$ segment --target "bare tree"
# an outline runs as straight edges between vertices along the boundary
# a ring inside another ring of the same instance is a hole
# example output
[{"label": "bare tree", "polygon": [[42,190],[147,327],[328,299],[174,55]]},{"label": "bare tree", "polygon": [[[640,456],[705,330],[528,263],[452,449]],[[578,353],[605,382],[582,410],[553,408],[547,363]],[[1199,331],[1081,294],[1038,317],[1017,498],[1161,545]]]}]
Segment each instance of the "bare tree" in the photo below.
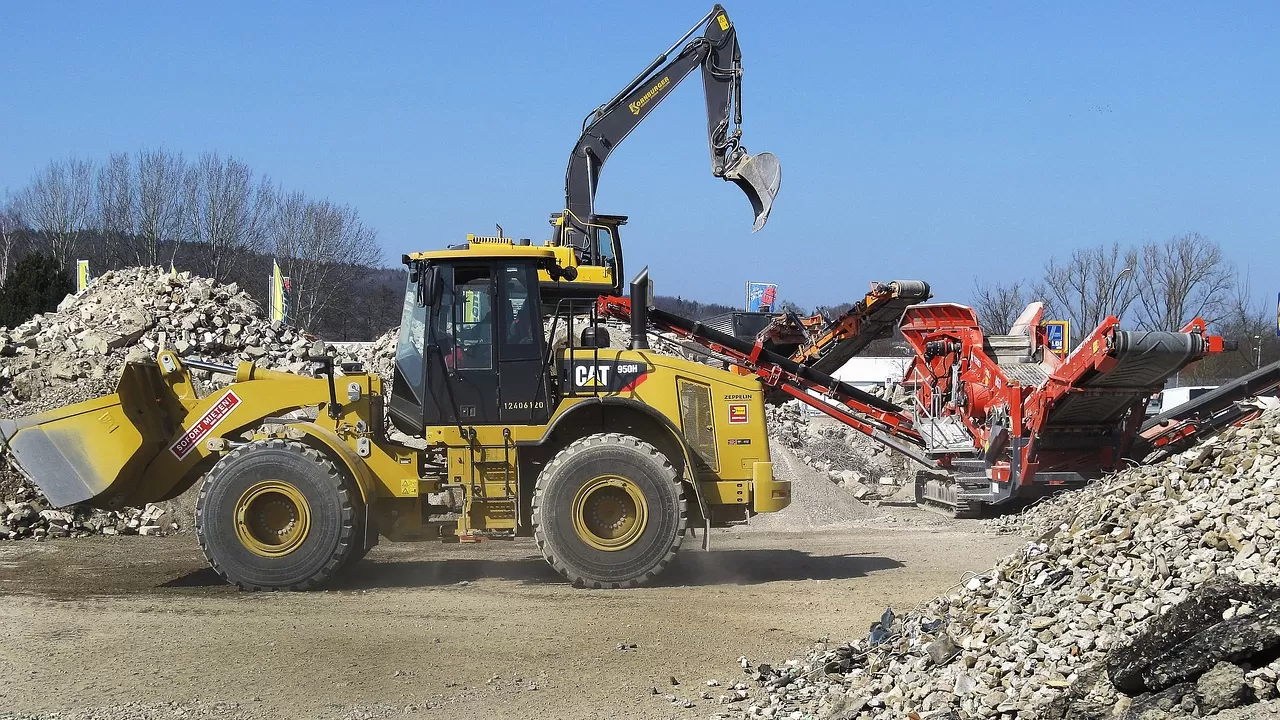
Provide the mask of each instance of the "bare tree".
[{"label": "bare tree", "polygon": [[130,254],[129,249],[137,230],[137,196],[132,164],[127,153],[113,153],[99,169],[97,175],[96,225],[106,244],[104,256],[117,262],[128,263]]},{"label": "bare tree", "polygon": [[1150,243],[1144,245],[1141,251],[1139,293],[1140,297],[1139,320],[1144,329],[1175,331],[1198,315],[1210,323],[1220,321],[1228,312],[1233,270],[1217,243],[1193,232],[1173,238],[1162,244]]},{"label": "bare tree", "polygon": [[1237,272],[1233,281],[1233,291],[1228,294],[1225,314],[1218,324],[1218,331],[1225,339],[1239,341],[1238,350],[1208,355],[1182,372],[1182,379],[1195,384],[1214,384],[1249,373],[1260,366],[1275,362],[1280,356],[1280,341],[1275,332],[1275,317],[1268,302],[1260,302],[1254,291],[1247,271],[1242,277]]},{"label": "bare tree", "polygon": [[1135,277],[1138,271],[1138,252],[1132,249],[1122,249],[1118,242],[1109,246],[1078,249],[1064,262],[1052,257],[1045,265],[1043,278],[1033,292],[1045,300],[1049,314],[1071,320],[1078,331],[1072,334],[1082,338],[1108,316],[1123,318],[1138,297],[1137,283]]},{"label": "bare tree", "polygon": [[224,158],[216,153],[204,153],[187,174],[186,189],[188,240],[198,245],[193,259],[197,273],[221,282],[238,277],[245,259],[252,254],[265,251],[267,246],[267,229],[274,198],[274,190],[265,177],[255,180],[253,171],[244,163],[233,158]]},{"label": "bare tree", "polygon": [[23,226],[13,199],[7,197],[4,204],[0,209],[0,285],[3,285],[8,276],[11,261],[16,259],[18,240],[18,230]]},{"label": "bare tree", "polygon": [[137,155],[136,179],[137,183],[137,225],[136,234],[131,244],[135,261],[138,265],[159,266],[164,248],[169,248],[169,259],[171,263],[181,240],[187,207],[184,186],[186,170],[183,156],[161,149],[140,151]]},{"label": "bare tree", "polygon": [[376,240],[376,233],[361,222],[357,211],[350,206],[333,204],[329,201],[308,201],[301,192],[280,195],[273,214],[271,229],[275,254],[292,285],[294,302],[291,314],[299,327],[309,331],[333,304],[349,301],[353,296],[353,287],[359,277],[380,260],[381,252]]},{"label": "bare tree", "polygon": [[37,238],[44,249],[52,253],[63,268],[67,267],[79,236],[87,227],[90,217],[93,189],[92,162],[71,157],[65,160],[52,161],[34,177],[30,184],[19,193],[17,200],[17,208],[23,222],[34,230]]},{"label": "bare tree", "polygon": [[1240,350],[1246,354],[1247,361],[1256,368],[1266,354],[1264,350],[1276,344],[1276,319],[1267,303],[1260,303],[1255,296],[1249,274],[1247,271],[1244,276],[1236,274],[1225,317],[1220,321],[1221,331],[1224,337],[1239,340]]},{"label": "bare tree", "polygon": [[1016,281],[1009,284],[999,283],[982,283],[975,279],[974,294],[974,309],[978,316],[979,322],[984,332],[988,334],[1006,334],[1029,302],[1023,290],[1023,281]]}]

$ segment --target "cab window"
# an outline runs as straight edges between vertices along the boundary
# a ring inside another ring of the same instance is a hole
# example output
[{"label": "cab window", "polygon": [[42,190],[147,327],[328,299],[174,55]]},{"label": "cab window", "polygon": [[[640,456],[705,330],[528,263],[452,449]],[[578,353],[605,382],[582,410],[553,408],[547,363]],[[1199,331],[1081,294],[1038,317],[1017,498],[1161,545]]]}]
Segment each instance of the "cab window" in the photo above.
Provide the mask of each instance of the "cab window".
[{"label": "cab window", "polygon": [[530,289],[537,286],[536,268],[528,263],[508,263],[500,267],[500,281],[504,297],[501,306],[505,313],[502,319],[502,341],[501,360],[517,360],[540,359],[541,355],[540,337],[542,332],[540,313]]},{"label": "cab window", "polygon": [[613,268],[615,255],[614,246],[614,239],[610,228],[606,227],[595,227],[596,238],[596,242],[600,256],[600,264],[606,267]]},{"label": "cab window", "polygon": [[399,335],[396,350],[396,369],[400,378],[412,392],[415,404],[422,404],[425,382],[425,372],[423,367],[425,330],[427,307],[418,303],[417,292],[417,283],[410,281],[406,289]]},{"label": "cab window", "polygon": [[450,319],[453,350],[453,367],[460,370],[489,369],[493,367],[493,316],[494,304],[490,269],[486,267],[457,267],[449,304],[451,308]]}]

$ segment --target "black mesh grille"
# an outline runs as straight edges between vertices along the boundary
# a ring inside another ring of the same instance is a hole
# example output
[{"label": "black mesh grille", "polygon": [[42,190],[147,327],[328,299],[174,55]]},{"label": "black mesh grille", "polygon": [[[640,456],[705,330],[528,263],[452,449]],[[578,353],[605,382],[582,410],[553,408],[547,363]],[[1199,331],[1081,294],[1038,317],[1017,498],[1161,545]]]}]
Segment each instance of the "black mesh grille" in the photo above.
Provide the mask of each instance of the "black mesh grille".
[{"label": "black mesh grille", "polygon": [[686,380],[678,380],[678,385],[683,431],[687,440],[701,461],[713,472],[718,472],[718,459],[711,405],[711,396],[709,387],[703,384]]}]

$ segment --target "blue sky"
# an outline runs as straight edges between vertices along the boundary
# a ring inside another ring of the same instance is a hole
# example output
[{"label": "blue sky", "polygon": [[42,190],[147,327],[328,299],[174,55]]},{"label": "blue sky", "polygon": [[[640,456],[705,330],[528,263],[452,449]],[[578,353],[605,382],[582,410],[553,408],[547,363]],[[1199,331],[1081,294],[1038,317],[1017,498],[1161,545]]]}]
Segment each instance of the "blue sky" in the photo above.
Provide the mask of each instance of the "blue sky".
[{"label": "blue sky", "polygon": [[[752,235],[750,205],[736,188],[710,175],[700,83],[694,74],[612,155],[602,177],[597,210],[632,216],[624,235],[628,275],[649,264],[659,293],[741,304],[746,280],[778,281],[781,296],[806,306],[857,299],[872,281],[914,277],[931,282],[938,300],[967,300],[974,281],[1036,276],[1048,255],[1102,242],[1141,243],[1195,230],[1221,243],[1266,299],[1280,289],[1280,5],[1273,3],[789,3],[747,1],[726,3],[743,43],[745,147],[779,156],[783,186],[768,226]],[[354,205],[379,232],[390,263],[407,250],[443,247],[501,224],[509,234],[546,239],[548,214],[562,208],[564,167],[585,113],[608,98],[709,8],[711,3],[491,2],[461,3],[0,3],[5,108],[0,114],[0,190],[16,190],[49,158],[163,146],[193,155],[210,148],[237,156],[286,186]]]}]

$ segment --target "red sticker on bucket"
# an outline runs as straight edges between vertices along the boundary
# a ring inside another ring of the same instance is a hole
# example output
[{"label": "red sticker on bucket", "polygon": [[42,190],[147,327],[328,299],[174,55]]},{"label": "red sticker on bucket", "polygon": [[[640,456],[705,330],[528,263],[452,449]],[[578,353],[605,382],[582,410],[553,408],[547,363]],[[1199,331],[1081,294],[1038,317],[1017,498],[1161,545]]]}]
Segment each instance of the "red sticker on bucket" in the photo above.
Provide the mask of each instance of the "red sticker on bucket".
[{"label": "red sticker on bucket", "polygon": [[176,458],[180,460],[184,459],[197,444],[207,436],[242,402],[233,390],[229,390],[175,442],[171,445],[170,450]]}]

